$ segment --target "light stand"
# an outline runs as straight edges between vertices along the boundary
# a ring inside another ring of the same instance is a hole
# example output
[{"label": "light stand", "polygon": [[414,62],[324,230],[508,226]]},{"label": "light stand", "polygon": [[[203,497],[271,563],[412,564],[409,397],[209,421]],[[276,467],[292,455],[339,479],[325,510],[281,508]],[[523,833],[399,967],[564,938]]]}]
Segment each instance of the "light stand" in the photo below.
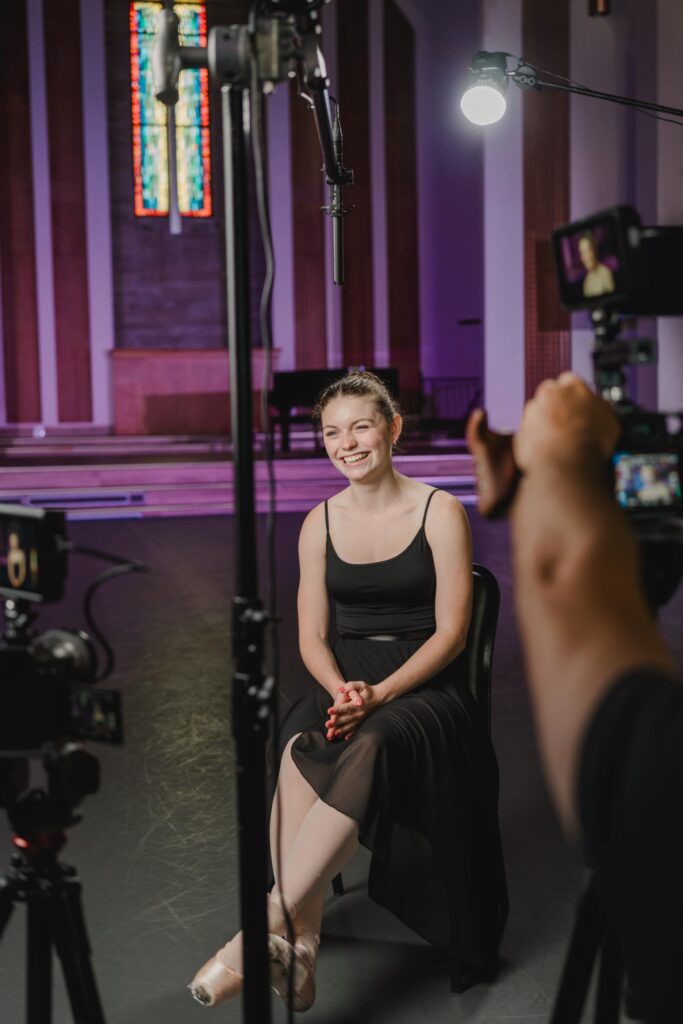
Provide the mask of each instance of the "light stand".
[{"label": "light stand", "polygon": [[537,90],[550,89],[601,99],[642,111],[675,117],[683,117],[683,109],[676,108],[589,88],[571,82],[553,81],[539,78],[538,71],[531,65],[521,62],[512,72],[508,72],[511,79],[522,90],[533,89]]},{"label": "light stand", "polygon": [[[232,723],[236,746],[240,869],[240,904],[244,941],[244,1020],[251,1024],[270,1024],[271,1014],[266,902],[268,859],[266,787],[266,746],[275,696],[275,679],[263,676],[265,633],[270,618],[258,596],[252,434],[252,413],[248,198],[248,169],[252,143],[249,93],[271,91],[276,83],[296,74],[307,93],[316,118],[327,182],[332,191],[329,211],[335,226],[335,284],[343,281],[341,216],[345,213],[341,198],[341,186],[352,183],[353,175],[341,165],[341,130],[337,111],[333,123],[325,67],[317,42],[320,31],[317,9],[324,0],[264,0],[253,9],[248,25],[212,28],[206,48],[179,46],[178,18],[169,8],[159,12],[154,57],[156,97],[170,106],[178,102],[177,79],[183,68],[208,67],[212,82],[221,86],[226,234],[227,322],[230,365],[230,397],[234,449],[236,581],[233,605],[233,672]],[[252,102],[260,103],[261,95],[251,95]]]}]

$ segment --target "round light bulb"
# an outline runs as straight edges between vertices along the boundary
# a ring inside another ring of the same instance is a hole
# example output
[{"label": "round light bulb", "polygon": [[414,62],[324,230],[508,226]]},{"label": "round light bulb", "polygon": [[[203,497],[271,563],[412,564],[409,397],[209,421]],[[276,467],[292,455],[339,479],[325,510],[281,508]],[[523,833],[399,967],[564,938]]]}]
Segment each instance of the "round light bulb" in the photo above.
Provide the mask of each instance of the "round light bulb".
[{"label": "round light bulb", "polygon": [[506,109],[506,100],[499,88],[489,84],[477,84],[466,90],[461,100],[460,106],[463,113],[472,123],[482,126],[494,123],[501,119]]}]

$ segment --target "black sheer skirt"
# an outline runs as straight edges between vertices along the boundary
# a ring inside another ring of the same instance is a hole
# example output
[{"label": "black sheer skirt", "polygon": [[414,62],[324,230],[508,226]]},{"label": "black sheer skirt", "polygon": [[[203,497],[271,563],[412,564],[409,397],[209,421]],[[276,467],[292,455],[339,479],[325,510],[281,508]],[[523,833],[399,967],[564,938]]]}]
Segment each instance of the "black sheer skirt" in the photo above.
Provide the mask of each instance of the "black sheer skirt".
[{"label": "black sheer skirt", "polygon": [[[485,968],[494,965],[507,912],[507,892],[497,816],[498,768],[485,723],[456,660],[430,681],[373,712],[349,741],[327,741],[324,724],[332,698],[318,685],[292,707],[281,729],[282,748],[294,734],[302,734],[292,747],[293,758],[302,775],[325,802],[358,822],[360,840],[372,853],[368,894],[431,944],[447,949],[466,965]],[[333,650],[343,678],[376,684],[397,669],[421,646],[422,641],[339,638]]]}]

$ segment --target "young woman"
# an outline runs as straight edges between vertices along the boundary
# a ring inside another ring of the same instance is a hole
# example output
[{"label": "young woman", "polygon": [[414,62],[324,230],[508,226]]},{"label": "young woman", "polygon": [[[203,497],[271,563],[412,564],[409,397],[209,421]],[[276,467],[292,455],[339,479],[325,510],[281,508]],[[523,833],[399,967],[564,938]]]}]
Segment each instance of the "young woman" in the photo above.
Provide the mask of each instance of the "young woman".
[{"label": "young woman", "polygon": [[[384,384],[371,373],[351,373],[326,389],[317,406],[327,454],[348,485],[306,516],[300,535],[299,637],[302,659],[319,685],[291,709],[283,728],[284,749],[271,821],[271,848],[277,884],[269,898],[271,982],[286,999],[288,963],[294,962],[294,1008],[304,1010],[313,1003],[315,962],[326,890],[361,841],[372,851],[369,894],[431,943],[451,950],[472,975],[492,971],[508,904],[497,823],[497,767],[485,726],[456,659],[466,644],[472,601],[471,539],[466,514],[456,498],[396,472],[391,455],[401,431],[402,419]],[[213,1006],[235,995],[241,987],[241,935],[237,936],[201,969],[190,987],[198,1001]],[[285,909],[293,927],[294,950],[286,939]],[[334,611],[336,638],[332,646],[329,636],[330,606]]]}]

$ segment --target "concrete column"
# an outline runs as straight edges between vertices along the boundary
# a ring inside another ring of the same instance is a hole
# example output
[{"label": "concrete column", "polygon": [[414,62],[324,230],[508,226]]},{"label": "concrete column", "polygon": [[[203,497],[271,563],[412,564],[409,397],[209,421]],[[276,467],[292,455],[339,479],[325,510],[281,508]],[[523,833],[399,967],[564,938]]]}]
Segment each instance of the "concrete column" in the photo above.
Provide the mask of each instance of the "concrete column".
[{"label": "concrete column", "polygon": [[[630,203],[640,212],[644,224],[656,220],[656,127],[652,119],[607,101],[578,96],[571,96],[571,219],[578,219],[621,203]],[[652,9],[635,1],[615,10],[609,18],[589,17],[583,5],[575,4],[571,10],[571,77],[577,82],[603,91],[650,100],[656,95],[656,19]],[[572,316],[572,368],[590,381],[593,373],[590,353],[594,341],[588,313],[581,312]],[[656,403],[656,373],[653,367],[644,367],[630,373],[630,384],[633,397],[648,406]],[[641,334],[652,335],[656,325],[650,320],[639,322]]]},{"label": "concrete column", "polygon": [[288,81],[280,84],[267,102],[268,164],[268,178],[271,224],[275,264],[275,273],[272,308],[272,322],[273,346],[279,350],[278,369],[292,371],[295,367],[295,329],[292,200],[290,100]]},{"label": "concrete column", "polygon": [[387,267],[386,190],[385,138],[384,39],[384,0],[369,0],[369,29],[372,55],[369,70],[370,92],[369,98],[371,129],[371,179],[373,222],[373,285],[374,307],[374,365],[387,366],[390,358]]},{"label": "concrete column", "polygon": [[[5,399],[5,386],[4,373],[0,372],[0,426],[7,424],[7,415]],[[0,367],[4,367],[3,332],[2,301],[2,266],[0,262]]]},{"label": "concrete column", "polygon": [[[683,67],[681,63],[681,42],[683,38],[683,5],[677,0],[658,0],[657,9],[657,101],[666,105],[683,107]],[[657,122],[657,157],[658,161],[657,184],[657,223],[683,225],[683,129],[664,122]],[[683,318],[660,318],[658,325],[659,351],[658,384],[658,400],[660,410],[683,410]]]},{"label": "concrete column", "polygon": [[49,144],[45,65],[45,38],[42,0],[27,0],[27,15],[29,27],[29,64],[31,119],[30,127],[32,152],[36,273],[36,290],[40,364],[40,383],[42,422],[39,426],[54,426],[58,424],[58,411],[53,263]]},{"label": "concrete column", "polygon": [[[518,424],[524,402],[524,248],[522,96],[513,86],[509,92],[506,114],[500,122],[484,129],[484,281],[485,295],[484,310],[485,398],[492,425],[500,429],[514,429]],[[521,54],[522,10],[521,0],[483,0],[483,49]]]},{"label": "concrete column", "polygon": [[104,15],[104,0],[80,0],[84,175],[85,185],[87,265],[88,271],[89,321],[93,424],[100,427],[110,427],[113,421],[110,352],[114,347],[114,326],[110,188],[109,180],[108,119]]},{"label": "concrete column", "polygon": [[[341,308],[341,289],[333,284],[333,263],[331,218],[325,217],[325,271],[328,367],[343,367],[342,313]],[[324,7],[322,15],[323,35],[323,49],[333,97],[338,89],[337,66],[337,17],[336,4]],[[352,190],[347,190],[346,196],[349,203],[352,203]],[[344,127],[342,110],[342,129]]]},{"label": "concrete column", "polygon": [[[627,112],[624,108],[606,101],[575,95],[570,97],[570,218],[576,220],[626,201],[626,168],[628,157],[626,142]],[[570,18],[570,77],[583,85],[611,93],[624,94],[626,90],[626,55],[624,43],[616,15],[607,18],[589,17],[585,4],[572,4]],[[572,369],[591,382],[593,374],[591,356],[593,333],[588,313],[583,311],[572,316]]]}]

